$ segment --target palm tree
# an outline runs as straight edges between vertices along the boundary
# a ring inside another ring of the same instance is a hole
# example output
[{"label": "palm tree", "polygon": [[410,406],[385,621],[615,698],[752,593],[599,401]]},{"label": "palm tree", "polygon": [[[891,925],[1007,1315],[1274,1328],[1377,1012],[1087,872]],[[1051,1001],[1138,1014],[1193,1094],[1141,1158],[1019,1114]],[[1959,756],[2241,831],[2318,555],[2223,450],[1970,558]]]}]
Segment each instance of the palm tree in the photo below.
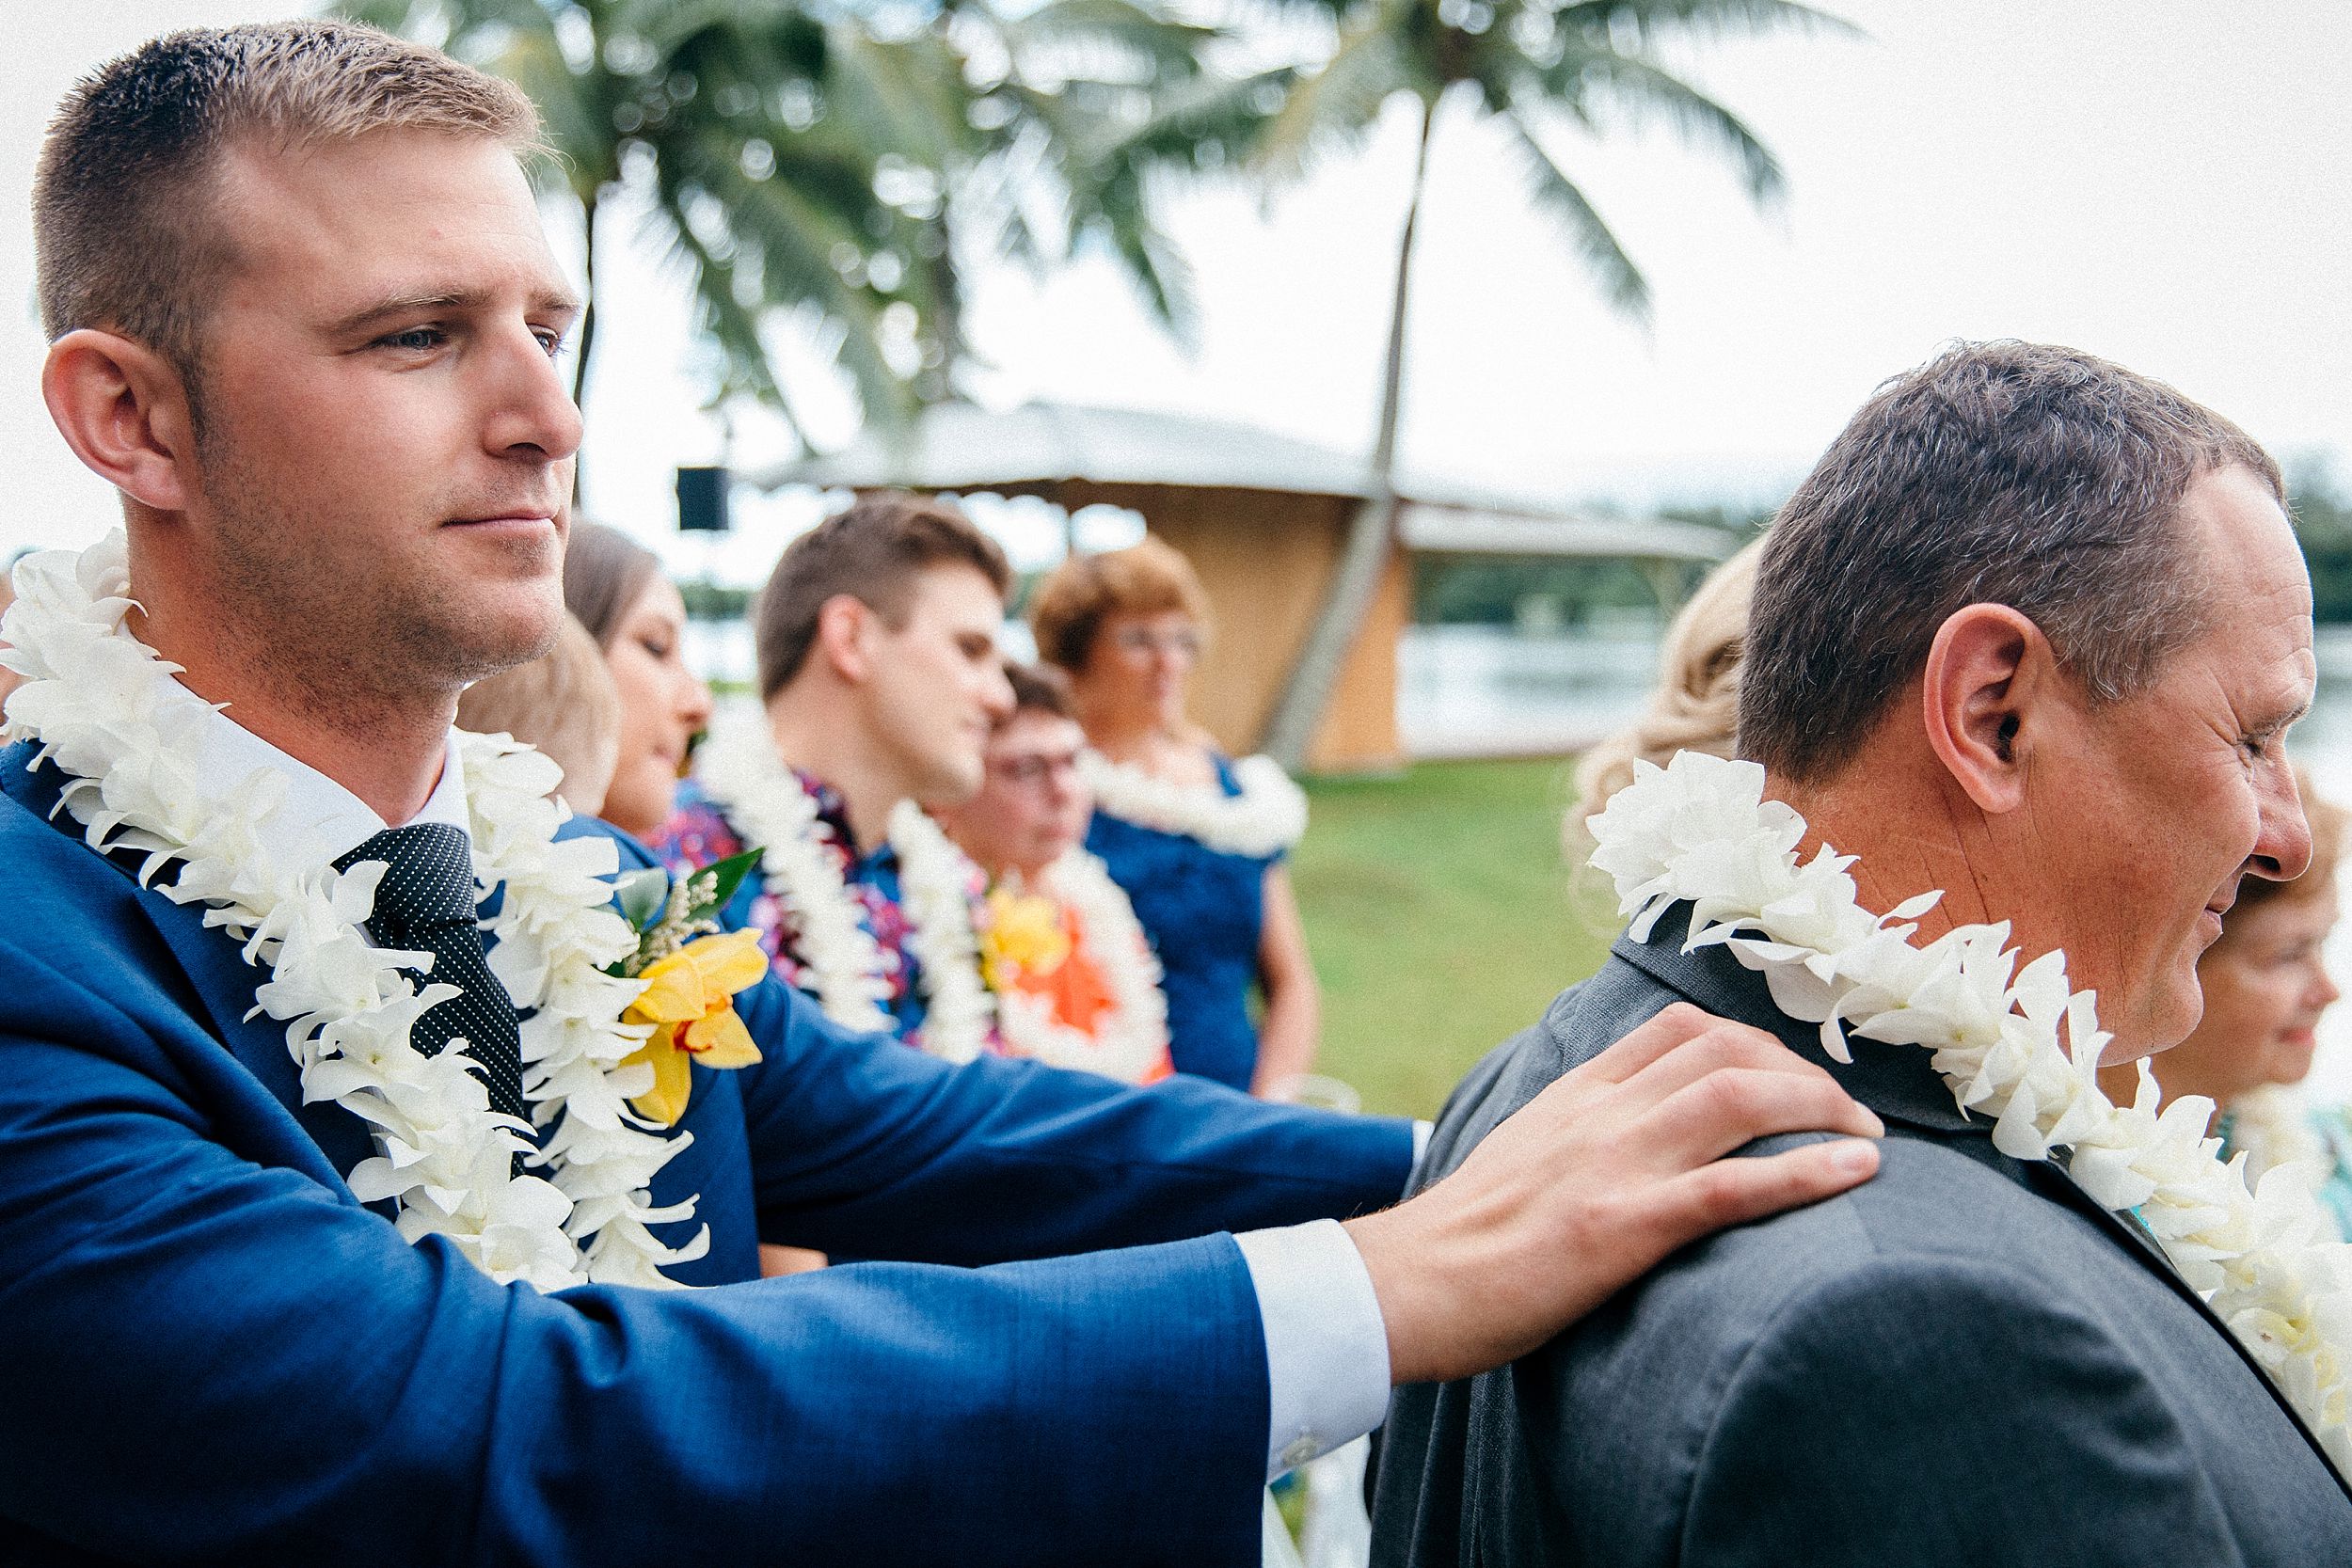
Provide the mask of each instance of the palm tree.
[{"label": "palm tree", "polygon": [[720,348],[711,404],[755,397],[801,429],[761,339],[766,315],[777,308],[810,310],[824,323],[870,418],[893,423],[917,404],[952,396],[971,351],[963,331],[964,263],[1002,259],[1044,271],[1091,242],[1116,255],[1154,316],[1182,334],[1190,326],[1189,274],[1154,219],[1150,181],[1160,168],[1190,160],[1196,145],[1161,108],[1169,94],[1197,100],[1217,30],[1171,18],[1152,0],[1047,0],[1036,5],[949,0],[906,8],[888,28],[842,0],[341,0],[344,14],[427,41],[518,84],[539,105],[557,159],[541,172],[546,186],[568,195],[579,214],[591,298],[579,341],[574,394],[584,392],[598,324],[595,279],[605,207],[635,167],[651,174],[658,234],[691,277],[700,327]]},{"label": "palm tree", "polygon": [[925,402],[956,395],[957,373],[972,354],[961,331],[962,276],[975,267],[1007,262],[1044,274],[1087,246],[1101,246],[1124,271],[1148,312],[1182,339],[1191,336],[1193,309],[1189,267],[1159,224],[1156,208],[1165,174],[1241,157],[1263,112],[1246,125],[1204,116],[1201,107],[1230,87],[1210,63],[1225,31],[1178,17],[1164,0],[930,0],[921,25],[944,58],[958,62],[961,99],[948,91],[927,98],[940,117],[924,131],[921,162],[937,182],[938,206],[924,245],[937,319],[916,390]]},{"label": "palm tree", "polygon": [[932,213],[886,177],[886,151],[910,164],[941,154],[934,129],[956,113],[961,66],[926,35],[884,40],[850,19],[783,0],[342,0],[342,14],[427,41],[517,85],[538,104],[554,157],[538,169],[544,190],[568,196],[579,214],[588,293],[573,370],[575,398],[585,392],[599,325],[596,277],[613,196],[642,168],[655,203],[654,234],[691,277],[698,325],[723,351],[713,401],[754,395],[801,429],[761,339],[770,311],[810,310],[833,326],[834,353],[874,417],[904,413],[924,325],[941,314],[934,273],[916,264]]},{"label": "palm tree", "polygon": [[1327,17],[1333,42],[1321,60],[1279,80],[1283,99],[1255,147],[1258,166],[1276,179],[1294,177],[1326,148],[1361,141],[1393,98],[1410,96],[1418,115],[1416,155],[1394,272],[1381,400],[1369,467],[1369,498],[1353,520],[1329,593],[1269,726],[1267,750],[1290,767],[1300,763],[1387,562],[1398,505],[1394,478],[1413,254],[1432,142],[1442,115],[1476,114],[1498,129],[1523,166],[1532,198],[1552,217],[1614,307],[1645,320],[1651,305],[1646,280],[1607,223],[1547,147],[1546,132],[1564,121],[1594,134],[1625,118],[1662,119],[1689,139],[1731,158],[1752,200],[1763,206],[1782,195],[1785,177],[1772,154],[1734,113],[1675,74],[1655,52],[1660,43],[1728,32],[1845,24],[1806,6],[1779,0],[1285,0],[1288,10]]}]

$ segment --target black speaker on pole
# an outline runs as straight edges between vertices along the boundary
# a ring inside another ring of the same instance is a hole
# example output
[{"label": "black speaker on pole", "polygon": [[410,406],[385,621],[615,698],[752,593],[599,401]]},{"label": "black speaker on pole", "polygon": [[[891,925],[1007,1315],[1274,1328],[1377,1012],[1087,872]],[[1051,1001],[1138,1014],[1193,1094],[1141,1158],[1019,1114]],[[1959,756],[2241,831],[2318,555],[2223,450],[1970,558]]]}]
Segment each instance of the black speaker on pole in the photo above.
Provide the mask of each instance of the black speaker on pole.
[{"label": "black speaker on pole", "polygon": [[680,531],[729,532],[729,470],[723,466],[678,467],[675,484]]}]

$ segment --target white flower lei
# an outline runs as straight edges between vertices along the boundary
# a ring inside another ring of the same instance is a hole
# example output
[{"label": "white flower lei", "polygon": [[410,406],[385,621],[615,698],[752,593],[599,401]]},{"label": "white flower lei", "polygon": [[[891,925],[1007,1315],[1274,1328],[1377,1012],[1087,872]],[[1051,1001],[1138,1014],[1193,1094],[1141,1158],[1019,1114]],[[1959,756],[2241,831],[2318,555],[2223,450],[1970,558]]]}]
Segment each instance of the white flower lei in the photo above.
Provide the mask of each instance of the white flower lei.
[{"label": "white flower lei", "polygon": [[818,816],[817,801],[786,769],[757,718],[739,717],[716,723],[696,759],[696,778],[747,846],[762,849],[761,871],[767,890],[783,903],[794,925],[793,947],[823,1012],[835,1022],[857,1031],[890,1032],[895,1026],[883,1005],[892,992],[881,947],[865,927],[834,856],[835,834]]},{"label": "white flower lei", "polygon": [[2144,1061],[2134,1104],[2118,1108],[2101,1092],[2094,1074],[2107,1036],[2097,1028],[2093,993],[2068,991],[2063,953],[2053,951],[2018,969],[2007,925],[1961,927],[1921,948],[1908,939],[1940,893],[1913,897],[1883,917],[1859,908],[1847,858],[1825,847],[1801,865],[1795,852],[1806,824],[1787,803],[1764,800],[1762,768],[1683,752],[1665,769],[1637,762],[1636,779],[1592,819],[1595,867],[1611,875],[1637,942],[1674,903],[1694,903],[1686,950],[1720,943],[1767,979],[1775,1004],[1795,1019],[1819,1024],[1824,1050],[1848,1062],[1845,1027],[1867,1039],[1926,1047],[1963,1110],[1994,1118],[1993,1142],[2010,1157],[2031,1161],[2071,1147],[2070,1174],[2099,1204],[2136,1212],[2170,1260],[2302,1415],[2341,1473],[2352,1467],[2352,1255],[2314,1196],[2310,1167],[2283,1165],[2249,1190],[2242,1158],[2223,1165],[2206,1131],[2212,1101],[2189,1096],[2157,1109],[2158,1088]]},{"label": "white flower lei", "polygon": [[2228,1123],[2228,1147],[2245,1156],[2247,1180],[2256,1182],[2270,1170],[2285,1164],[2307,1164],[2330,1172],[2335,1162],[2328,1142],[2312,1125],[2303,1097],[2285,1085],[2264,1085],[2239,1095],[2225,1107],[2222,1119]]},{"label": "white flower lei", "polygon": [[887,835],[898,858],[901,901],[910,915],[909,944],[919,963],[927,1006],[920,1031],[922,1048],[930,1053],[959,1064],[978,1057],[997,1019],[995,1001],[980,975],[977,935],[972,907],[972,891],[983,879],[975,864],[913,800],[900,800],[890,816]]},{"label": "white flower lei", "polygon": [[[525,1096],[537,1127],[552,1127],[542,1152],[532,1152],[524,1124],[492,1111],[485,1087],[456,1045],[428,1058],[408,1044],[417,1016],[458,990],[439,983],[419,990],[400,972],[430,957],[373,946],[362,930],[386,863],[364,861],[339,874],[306,825],[284,817],[285,780],[264,769],[223,791],[193,770],[184,740],[210,711],[131,630],[126,542],[119,531],[83,553],[48,552],[19,566],[20,599],[6,621],[13,665],[31,678],[8,703],[7,739],[33,739],[68,778],[62,800],[94,848],[144,853],[143,881],[178,861],[169,899],[206,905],[205,922],[240,941],[247,962],[268,966],[254,1008],[282,1022],[308,1102],[332,1099],[370,1125],[379,1153],[355,1165],[345,1181],[361,1201],[393,1200],[404,1238],[441,1234],[492,1278],[553,1290],[591,1281],[662,1287],[661,1267],[703,1256],[708,1231],[675,1250],[655,1241],[647,1227],[691,1216],[692,1202],[658,1209],[646,1193],[654,1174],[691,1140],[645,1132],[626,1101],[652,1085],[650,1067],[620,1068],[648,1031],[618,1021],[644,985],[600,973],[634,948],[632,931],[611,903],[616,847],[606,838],[553,839],[568,810],[548,797],[561,773],[547,758],[504,737],[462,736],[459,744],[478,885],[504,890],[488,962],[518,1007]],[[516,1152],[549,1174],[514,1176]]]},{"label": "white flower lei", "polygon": [[1098,858],[1075,846],[1041,873],[1039,890],[1075,914],[1090,959],[1098,966],[1113,1002],[1113,1013],[1098,1035],[1090,1035],[1057,1021],[1049,998],[1016,991],[997,995],[998,1021],[1011,1053],[1059,1067],[1088,1070],[1135,1084],[1165,1060],[1168,1042],[1160,967],[1128,898]]},{"label": "white flower lei", "polygon": [[[777,756],[762,721],[746,715],[716,726],[696,765],[705,789],[749,847],[761,848],[764,883],[794,919],[793,947],[823,1012],[848,1028],[892,1033],[897,1026],[883,1005],[892,991],[881,945],[866,927],[835,858],[836,835],[818,816],[816,800]],[[911,920],[909,944],[920,967],[927,1009],[920,1035],[924,1051],[954,1062],[980,1055],[996,1013],[977,970],[977,942],[968,894],[977,872],[929,817],[911,801],[901,801],[889,817],[888,837],[899,859],[901,902]]]},{"label": "white flower lei", "polygon": [[1190,837],[1219,852],[1262,859],[1294,847],[1305,831],[1308,814],[1305,794],[1273,759],[1261,755],[1245,758],[1232,765],[1241,794],[1229,797],[1214,785],[1185,785],[1159,778],[1132,764],[1116,763],[1089,750],[1081,756],[1082,775],[1102,812],[1146,828]]}]

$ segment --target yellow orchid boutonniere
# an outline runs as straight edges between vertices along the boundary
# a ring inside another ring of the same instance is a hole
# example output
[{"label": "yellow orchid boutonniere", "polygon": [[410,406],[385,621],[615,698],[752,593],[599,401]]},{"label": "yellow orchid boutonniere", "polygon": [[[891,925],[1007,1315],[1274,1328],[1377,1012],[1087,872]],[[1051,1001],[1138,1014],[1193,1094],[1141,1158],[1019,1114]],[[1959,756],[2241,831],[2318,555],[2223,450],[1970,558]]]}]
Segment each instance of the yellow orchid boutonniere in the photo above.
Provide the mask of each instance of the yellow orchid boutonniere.
[{"label": "yellow orchid boutonniere", "polygon": [[654,1071],[652,1087],[629,1101],[637,1113],[662,1126],[675,1126],[687,1109],[693,1063],[715,1069],[738,1069],[761,1060],[759,1051],[733,1006],[733,997],[760,981],[770,967],[755,930],[722,933],[716,915],[760,858],[754,849],[672,882],[665,872],[650,869],[629,874],[615,884],[623,911],[641,934],[637,951],[608,973],[646,981],[645,990],[624,1011],[622,1022],[652,1027],[644,1046],[623,1060],[623,1068],[644,1064]]}]

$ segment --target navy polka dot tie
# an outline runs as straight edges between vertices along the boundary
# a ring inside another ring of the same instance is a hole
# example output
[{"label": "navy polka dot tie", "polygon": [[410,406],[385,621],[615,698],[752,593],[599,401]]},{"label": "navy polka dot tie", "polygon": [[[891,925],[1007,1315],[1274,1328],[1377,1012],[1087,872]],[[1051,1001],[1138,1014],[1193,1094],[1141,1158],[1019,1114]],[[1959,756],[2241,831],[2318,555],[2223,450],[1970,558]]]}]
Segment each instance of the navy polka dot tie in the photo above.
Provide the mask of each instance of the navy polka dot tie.
[{"label": "navy polka dot tie", "polygon": [[462,987],[462,993],[422,1013],[412,1029],[411,1045],[422,1054],[436,1055],[454,1038],[462,1038],[497,1111],[527,1119],[521,1084],[518,1026],[512,998],[488,968],[479,927],[469,840],[463,830],[449,824],[418,823],[380,832],[334,863],[339,872],[365,861],[385,861],[389,867],[378,887],[368,928],[378,946],[431,952],[436,959],[429,976],[408,972],[421,988],[428,980]]}]

